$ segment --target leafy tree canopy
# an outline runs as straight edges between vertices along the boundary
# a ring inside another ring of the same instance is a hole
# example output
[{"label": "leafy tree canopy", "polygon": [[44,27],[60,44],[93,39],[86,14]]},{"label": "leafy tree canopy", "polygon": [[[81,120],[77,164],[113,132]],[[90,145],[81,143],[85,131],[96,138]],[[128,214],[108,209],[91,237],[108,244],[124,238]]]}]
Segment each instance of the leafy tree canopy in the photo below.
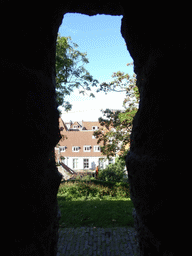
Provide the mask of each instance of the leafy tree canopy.
[{"label": "leafy tree canopy", "polygon": [[88,94],[91,98],[96,96],[91,92],[89,94],[86,92],[91,91],[92,86],[97,86],[98,80],[94,79],[92,75],[85,69],[84,65],[88,63],[87,53],[82,53],[77,50],[78,45],[72,42],[71,37],[62,37],[58,34],[56,45],[56,62],[55,66],[56,70],[56,88],[57,100],[58,106],[63,106],[66,111],[71,109],[72,105],[67,101],[65,101],[65,96],[70,95],[75,88],[79,89],[79,93]]},{"label": "leafy tree canopy", "polygon": [[98,139],[97,143],[103,142],[103,146],[101,148],[101,152],[109,158],[112,156],[116,156],[117,152],[119,152],[120,156],[124,158],[128,150],[130,141],[130,137],[132,126],[133,119],[137,111],[137,108],[135,104],[139,102],[140,97],[138,88],[136,85],[136,76],[135,74],[131,77],[123,72],[118,71],[112,75],[113,81],[108,84],[106,83],[101,84],[99,89],[96,91],[103,91],[107,93],[111,91],[121,92],[124,91],[126,92],[126,96],[123,102],[125,109],[124,111],[116,110],[118,111],[107,109],[103,112],[104,118],[99,118],[99,121],[102,127],[98,130],[94,132],[94,136]]}]

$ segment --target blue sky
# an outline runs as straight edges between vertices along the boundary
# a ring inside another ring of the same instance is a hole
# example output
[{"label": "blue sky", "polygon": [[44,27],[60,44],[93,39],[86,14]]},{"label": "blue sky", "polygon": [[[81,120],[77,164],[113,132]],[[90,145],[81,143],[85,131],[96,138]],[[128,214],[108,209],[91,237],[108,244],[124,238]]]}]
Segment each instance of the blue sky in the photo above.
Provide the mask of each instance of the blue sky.
[{"label": "blue sky", "polygon": [[[67,13],[64,17],[63,21],[59,29],[60,36],[70,36],[74,43],[78,44],[78,50],[81,52],[87,52],[87,57],[90,62],[84,66],[89,71],[91,75],[101,83],[105,81],[108,82],[112,80],[111,76],[113,72],[122,71],[131,75],[133,74],[133,66],[129,67],[126,64],[133,61],[127,50],[124,40],[120,32],[121,22],[122,16],[99,15],[93,16],[71,13]],[[77,120],[92,121],[97,120],[101,113],[99,109],[113,108],[114,109],[122,109],[122,102],[125,97],[125,93],[114,93],[112,92],[106,95],[103,92],[95,94],[96,98],[90,98],[86,96],[80,95],[77,90],[66,98],[73,106],[72,111],[67,113],[63,111],[62,118],[66,120]]]}]

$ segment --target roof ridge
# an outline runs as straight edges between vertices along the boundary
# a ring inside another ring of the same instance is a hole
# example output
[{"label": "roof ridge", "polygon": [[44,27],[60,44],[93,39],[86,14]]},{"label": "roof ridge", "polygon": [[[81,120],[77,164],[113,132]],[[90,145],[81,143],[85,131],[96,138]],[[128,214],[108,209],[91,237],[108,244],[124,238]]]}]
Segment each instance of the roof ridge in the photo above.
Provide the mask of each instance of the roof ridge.
[{"label": "roof ridge", "polygon": [[83,122],[100,122],[98,121],[84,121],[83,119]]}]

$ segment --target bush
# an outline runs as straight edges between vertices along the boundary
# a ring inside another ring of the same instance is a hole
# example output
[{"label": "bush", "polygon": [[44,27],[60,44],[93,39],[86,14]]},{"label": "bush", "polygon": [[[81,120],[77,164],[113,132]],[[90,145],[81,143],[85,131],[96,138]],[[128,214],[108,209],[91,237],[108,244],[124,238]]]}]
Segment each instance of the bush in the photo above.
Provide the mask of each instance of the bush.
[{"label": "bush", "polygon": [[125,160],[123,159],[117,158],[114,164],[112,164],[108,165],[106,169],[100,170],[99,169],[98,179],[105,181],[110,181],[119,182],[124,180],[125,173],[124,169],[125,165]]},{"label": "bush", "polygon": [[109,182],[93,180],[88,182],[84,181],[76,181],[64,182],[60,185],[58,193],[58,195],[62,196],[66,200],[71,200],[79,198],[81,198],[85,200],[87,199],[91,199],[95,198],[101,199],[105,197],[126,198],[130,198],[130,194],[129,183],[119,182],[115,182],[107,181]]}]

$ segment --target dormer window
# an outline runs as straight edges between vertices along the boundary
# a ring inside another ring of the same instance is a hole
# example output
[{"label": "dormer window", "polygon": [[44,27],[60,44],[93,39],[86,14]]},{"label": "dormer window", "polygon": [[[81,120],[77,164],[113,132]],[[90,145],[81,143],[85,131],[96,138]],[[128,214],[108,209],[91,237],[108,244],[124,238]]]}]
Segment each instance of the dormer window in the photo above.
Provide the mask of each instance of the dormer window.
[{"label": "dormer window", "polygon": [[72,148],[72,152],[79,152],[79,146],[73,146]]},{"label": "dormer window", "polygon": [[91,152],[91,146],[86,146],[88,145],[84,146],[84,152]]},{"label": "dormer window", "polygon": [[96,126],[92,126],[92,130],[98,130],[98,127]]}]

